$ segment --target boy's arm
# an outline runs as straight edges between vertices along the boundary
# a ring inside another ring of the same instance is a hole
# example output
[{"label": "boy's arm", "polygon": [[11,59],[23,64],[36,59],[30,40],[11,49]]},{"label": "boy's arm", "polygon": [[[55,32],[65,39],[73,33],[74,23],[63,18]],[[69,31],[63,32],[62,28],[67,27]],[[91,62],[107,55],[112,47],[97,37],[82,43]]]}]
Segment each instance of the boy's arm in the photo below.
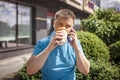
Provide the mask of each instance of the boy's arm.
[{"label": "boy's arm", "polygon": [[[32,55],[30,59],[28,60],[26,68],[28,74],[30,75],[35,73],[39,71],[43,66],[48,57],[51,52],[59,43],[59,41],[57,40],[64,38],[62,37],[63,35],[58,32],[57,31],[50,41],[49,45],[41,52],[37,55],[36,56]],[[41,46],[42,46],[42,45],[41,44]]]},{"label": "boy's arm", "polygon": [[87,75],[89,73],[90,63],[84,55],[85,54],[81,51],[79,46],[78,45],[77,33],[76,32],[73,28],[70,33],[70,34],[73,39],[74,40],[70,43],[71,45],[74,49],[76,56],[76,62],[78,70],[84,74],[85,75]]},{"label": "boy's arm", "polygon": [[50,47],[49,46],[39,54],[36,56],[32,55],[28,61],[27,63],[26,70],[29,76],[30,75],[35,74],[37,72],[41,69],[45,62],[48,56],[51,51]]}]

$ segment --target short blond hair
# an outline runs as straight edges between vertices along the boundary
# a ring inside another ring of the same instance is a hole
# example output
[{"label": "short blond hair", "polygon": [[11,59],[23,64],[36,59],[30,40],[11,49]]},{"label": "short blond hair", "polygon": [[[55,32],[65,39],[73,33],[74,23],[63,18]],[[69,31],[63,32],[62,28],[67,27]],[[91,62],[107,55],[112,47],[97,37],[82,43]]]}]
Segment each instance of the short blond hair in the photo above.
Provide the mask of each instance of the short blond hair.
[{"label": "short blond hair", "polygon": [[58,11],[57,11],[55,15],[55,18],[53,19],[57,19],[58,17],[62,17],[68,19],[68,18],[72,18],[75,23],[75,21],[76,17],[73,11],[69,9],[62,9]]}]

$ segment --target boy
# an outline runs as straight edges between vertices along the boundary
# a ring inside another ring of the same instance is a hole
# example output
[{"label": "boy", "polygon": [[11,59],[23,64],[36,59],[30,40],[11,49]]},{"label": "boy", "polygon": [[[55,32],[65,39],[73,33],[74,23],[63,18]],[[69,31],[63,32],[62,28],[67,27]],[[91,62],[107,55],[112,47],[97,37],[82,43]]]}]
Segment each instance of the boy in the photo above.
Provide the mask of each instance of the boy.
[{"label": "boy", "polygon": [[[78,70],[85,75],[87,75],[89,72],[90,64],[86,57],[85,56],[82,49],[80,42],[78,41],[76,32],[73,28],[73,27],[76,17],[72,11],[68,9],[62,9],[58,11],[57,11],[54,18],[53,27],[55,32],[51,33],[53,34],[43,39],[39,40],[35,47],[32,55],[28,61],[27,66],[27,73],[30,75],[35,73],[41,70],[42,76],[42,80],[76,80],[75,70],[77,65]],[[67,32],[73,39],[71,42],[67,41],[66,42],[65,44],[61,45],[59,45],[60,41],[63,39],[64,33],[60,32],[62,31],[57,31],[58,28],[62,28],[60,27],[64,27],[64,28]]]}]

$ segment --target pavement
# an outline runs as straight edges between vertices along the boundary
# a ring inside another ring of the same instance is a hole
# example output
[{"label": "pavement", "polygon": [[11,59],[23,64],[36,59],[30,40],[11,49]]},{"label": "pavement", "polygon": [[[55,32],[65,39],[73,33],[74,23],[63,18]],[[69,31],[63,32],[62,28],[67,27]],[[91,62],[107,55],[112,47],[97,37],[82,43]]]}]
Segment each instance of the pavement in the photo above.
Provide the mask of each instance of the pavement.
[{"label": "pavement", "polygon": [[[0,60],[0,80],[2,80],[2,78],[7,77],[8,77],[8,75],[14,76],[14,72],[15,73],[22,68],[25,63],[29,58],[31,55],[31,53],[27,53],[27,54],[22,55],[9,58]],[[11,78],[11,80],[12,80],[12,79]]]}]

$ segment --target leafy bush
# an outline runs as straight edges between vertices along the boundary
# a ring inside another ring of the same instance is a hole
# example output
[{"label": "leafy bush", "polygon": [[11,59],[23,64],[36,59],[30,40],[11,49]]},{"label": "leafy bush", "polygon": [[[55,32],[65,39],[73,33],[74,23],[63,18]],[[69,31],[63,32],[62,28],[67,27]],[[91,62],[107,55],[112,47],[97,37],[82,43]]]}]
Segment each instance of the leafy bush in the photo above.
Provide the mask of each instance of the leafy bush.
[{"label": "leafy bush", "polygon": [[109,45],[116,42],[116,41],[120,40],[120,34],[119,36],[120,32],[120,14],[116,13],[114,10],[108,9],[106,10],[100,10],[96,11],[94,15],[89,16],[87,19],[83,19],[81,22],[81,25],[83,29],[91,32],[94,33],[99,37],[108,45]]},{"label": "leafy bush", "polygon": [[115,63],[120,64],[120,41],[116,41],[118,42],[112,44],[109,46],[110,50],[111,61],[112,59]]},{"label": "leafy bush", "polygon": [[76,74],[77,74],[76,77],[77,75],[77,80],[119,80],[120,78],[120,74],[119,76],[120,72],[120,71],[118,67],[112,65],[112,67],[110,63],[99,60],[96,61],[96,62],[92,60],[90,60],[91,65],[90,72],[87,76],[85,76],[81,74],[77,71]]},{"label": "leafy bush", "polygon": [[77,70],[76,74],[77,78],[77,80],[119,80],[120,78],[120,74],[119,76],[120,72],[119,74],[120,70],[119,67],[115,66],[116,65],[111,65],[111,63],[109,61],[109,52],[108,48],[105,43],[94,34],[89,32],[85,32],[79,31],[78,33],[77,31],[78,37],[79,40],[80,38],[81,44],[82,46],[85,54],[89,60],[91,65],[90,69],[90,73],[86,76],[83,75]]},{"label": "leafy bush", "polygon": [[108,48],[105,43],[94,34],[87,32],[78,31],[77,35],[78,33],[78,40],[79,38],[82,44],[83,50],[86,55],[88,59],[93,59],[91,60],[98,61],[96,60],[100,59],[104,61],[109,61],[109,52]]},{"label": "leafy bush", "polygon": [[25,66],[20,70],[19,70],[18,74],[21,79],[22,80],[40,80],[41,78],[41,73],[39,72],[35,73],[37,74],[32,75],[28,75],[26,72],[26,66]]}]

